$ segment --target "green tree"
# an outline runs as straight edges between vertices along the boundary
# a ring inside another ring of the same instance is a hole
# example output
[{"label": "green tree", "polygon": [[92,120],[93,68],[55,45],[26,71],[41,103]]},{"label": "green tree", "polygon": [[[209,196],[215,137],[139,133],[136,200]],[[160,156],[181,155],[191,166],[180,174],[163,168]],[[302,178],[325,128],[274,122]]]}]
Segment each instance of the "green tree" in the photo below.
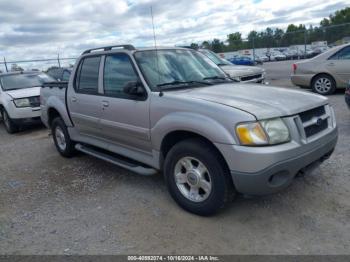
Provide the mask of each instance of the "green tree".
[{"label": "green tree", "polygon": [[228,49],[233,50],[237,50],[242,48],[242,38],[241,33],[237,32],[233,33],[232,33],[228,35],[227,34]]},{"label": "green tree", "polygon": [[224,43],[218,39],[213,39],[213,41],[211,43],[211,47],[212,51],[217,52],[215,53],[222,52],[224,51]]},{"label": "green tree", "polygon": [[195,43],[191,43],[190,46],[192,49],[198,49],[199,47],[199,45]]}]

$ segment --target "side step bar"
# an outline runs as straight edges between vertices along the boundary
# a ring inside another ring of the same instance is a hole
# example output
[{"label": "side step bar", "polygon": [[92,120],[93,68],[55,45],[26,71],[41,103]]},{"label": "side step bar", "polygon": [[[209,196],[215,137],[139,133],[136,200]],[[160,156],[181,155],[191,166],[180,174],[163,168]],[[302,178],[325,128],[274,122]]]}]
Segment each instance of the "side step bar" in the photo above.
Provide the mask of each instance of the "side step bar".
[{"label": "side step bar", "polygon": [[100,151],[94,148],[84,145],[80,144],[76,144],[75,148],[77,150],[90,155],[121,167],[134,172],[141,175],[147,175],[145,176],[153,175],[157,173],[157,170],[154,169],[150,167],[145,167],[137,164],[136,162],[132,161],[128,162],[128,161],[124,159],[120,159],[116,156],[112,155],[113,153],[109,154],[104,152],[100,152]]}]

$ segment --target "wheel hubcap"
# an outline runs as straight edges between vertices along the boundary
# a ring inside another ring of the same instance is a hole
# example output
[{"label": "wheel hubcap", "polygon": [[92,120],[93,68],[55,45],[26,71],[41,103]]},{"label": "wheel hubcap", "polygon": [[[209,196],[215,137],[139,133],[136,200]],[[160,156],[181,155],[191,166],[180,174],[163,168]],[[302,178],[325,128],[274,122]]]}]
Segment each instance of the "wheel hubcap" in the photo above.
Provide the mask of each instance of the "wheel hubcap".
[{"label": "wheel hubcap", "polygon": [[176,185],[183,196],[190,200],[194,202],[201,202],[207,199],[211,192],[212,188],[212,181],[208,170],[204,164],[196,158],[189,157],[182,158],[176,163],[174,172]]},{"label": "wheel hubcap", "polygon": [[319,78],[315,83],[315,88],[318,92],[322,93],[326,93],[331,90],[332,85],[332,81],[331,83],[330,79],[326,78]]},{"label": "wheel hubcap", "polygon": [[57,144],[60,150],[64,151],[66,148],[66,143],[65,136],[61,128],[58,126],[57,128],[56,126],[55,135]]}]

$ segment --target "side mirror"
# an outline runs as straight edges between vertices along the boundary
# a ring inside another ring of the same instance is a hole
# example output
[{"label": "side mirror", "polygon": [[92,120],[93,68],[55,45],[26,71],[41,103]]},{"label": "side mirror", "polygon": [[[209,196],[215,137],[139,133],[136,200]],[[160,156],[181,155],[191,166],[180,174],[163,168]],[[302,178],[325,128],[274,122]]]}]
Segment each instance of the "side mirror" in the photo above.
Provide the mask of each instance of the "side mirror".
[{"label": "side mirror", "polygon": [[124,93],[125,93],[132,96],[143,97],[145,95],[145,91],[143,87],[142,88],[142,83],[139,81],[129,81],[131,82],[127,82],[123,89]]}]

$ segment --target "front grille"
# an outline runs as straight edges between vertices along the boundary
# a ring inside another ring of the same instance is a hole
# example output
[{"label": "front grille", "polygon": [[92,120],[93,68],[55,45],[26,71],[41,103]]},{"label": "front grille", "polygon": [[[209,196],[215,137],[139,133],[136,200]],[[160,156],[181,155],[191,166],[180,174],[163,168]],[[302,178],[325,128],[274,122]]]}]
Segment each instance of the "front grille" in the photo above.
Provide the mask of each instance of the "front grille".
[{"label": "front grille", "polygon": [[329,116],[326,111],[325,106],[321,106],[301,113],[299,115],[300,118],[304,129],[306,138],[308,138],[315,135],[328,128],[328,120]]},{"label": "front grille", "polygon": [[326,114],[324,106],[322,106],[300,113],[299,115],[303,123],[304,122],[311,120],[314,117],[319,117]]},{"label": "front grille", "polygon": [[240,78],[242,82],[243,81],[249,81],[255,79],[260,79],[262,76],[262,74],[258,74],[256,75],[244,76]]},{"label": "front grille", "polygon": [[306,127],[305,126],[305,131],[306,137],[310,137],[328,128],[328,120],[326,119],[324,119],[317,124]]},{"label": "front grille", "polygon": [[38,96],[34,96],[36,97],[31,97],[29,98],[30,106],[34,108],[35,107],[40,107],[40,97]]}]

